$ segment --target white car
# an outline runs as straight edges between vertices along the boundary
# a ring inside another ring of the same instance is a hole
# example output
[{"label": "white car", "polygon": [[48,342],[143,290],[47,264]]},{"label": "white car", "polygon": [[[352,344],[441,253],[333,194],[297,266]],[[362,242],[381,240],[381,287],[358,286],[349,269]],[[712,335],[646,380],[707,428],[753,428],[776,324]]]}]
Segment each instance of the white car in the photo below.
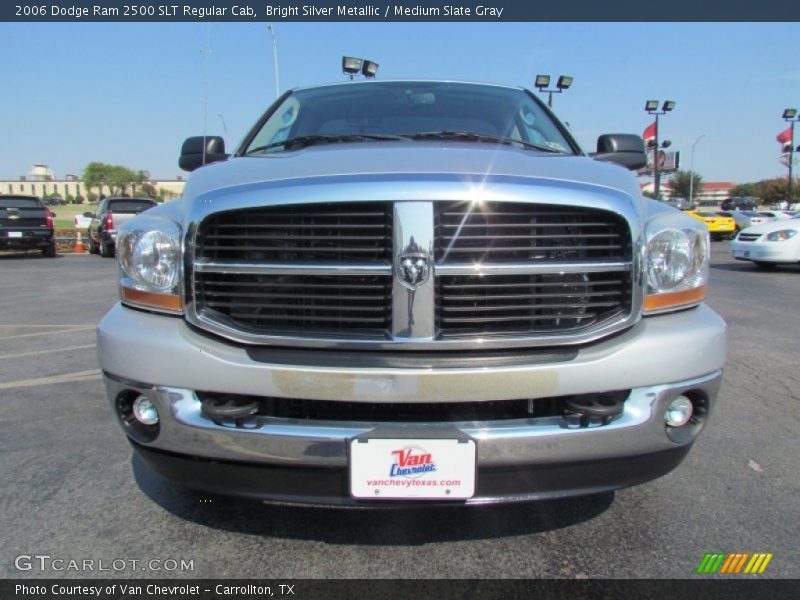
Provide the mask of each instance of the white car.
[{"label": "white car", "polygon": [[800,262],[800,218],[778,220],[753,226],[741,231],[732,243],[732,255],[734,259],[753,261],[758,267],[771,267],[777,264],[788,264]]},{"label": "white car", "polygon": [[794,212],[779,210],[772,211],[759,211],[757,214],[768,218],[774,220],[782,220],[791,219],[795,216]]}]

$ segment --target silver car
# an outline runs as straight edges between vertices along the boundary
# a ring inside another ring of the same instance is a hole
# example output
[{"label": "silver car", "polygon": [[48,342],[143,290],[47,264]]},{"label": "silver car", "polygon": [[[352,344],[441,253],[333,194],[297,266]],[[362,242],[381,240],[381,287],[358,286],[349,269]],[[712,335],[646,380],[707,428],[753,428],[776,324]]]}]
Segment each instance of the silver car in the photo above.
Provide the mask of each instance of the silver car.
[{"label": "silver car", "polygon": [[296,503],[362,505],[424,503],[481,504],[586,494],[637,484],[663,475],[680,463],[708,421],[717,395],[726,354],[726,323],[705,304],[709,267],[708,232],[703,223],[641,196],[633,170],[645,164],[644,144],[638,136],[612,134],[599,137],[597,152],[588,156],[537,96],[522,88],[453,82],[367,81],[291,90],[270,107],[231,156],[220,137],[189,138],[179,161],[191,173],[182,200],[152,209],[121,226],[118,236],[120,302],[98,324],[99,355],[111,407],[133,448],[151,468],[176,482],[208,491]]}]

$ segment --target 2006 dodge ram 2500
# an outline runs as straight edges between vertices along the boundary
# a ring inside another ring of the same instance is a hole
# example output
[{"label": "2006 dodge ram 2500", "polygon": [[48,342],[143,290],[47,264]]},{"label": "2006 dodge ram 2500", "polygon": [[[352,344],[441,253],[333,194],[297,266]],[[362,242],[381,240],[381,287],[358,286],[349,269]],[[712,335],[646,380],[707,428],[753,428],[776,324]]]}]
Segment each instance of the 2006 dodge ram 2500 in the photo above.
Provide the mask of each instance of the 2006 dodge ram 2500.
[{"label": "2006 dodge ram 2500", "polygon": [[645,165],[642,138],[615,133],[599,137],[597,152],[586,156],[567,130],[533,94],[522,88],[451,82],[365,81],[293,90],[277,100],[229,157],[221,137],[189,138],[183,145],[180,166],[193,171],[181,200],[152,209],[120,226],[118,238],[120,300],[98,325],[99,356],[112,409],[136,452],[158,473],[193,488],[283,502],[360,505],[415,502],[488,503],[586,494],[637,484],[663,475],[680,463],[707,422],[718,391],[726,350],[726,324],[703,303],[708,283],[708,233],[703,223],[643,197],[629,169]]}]

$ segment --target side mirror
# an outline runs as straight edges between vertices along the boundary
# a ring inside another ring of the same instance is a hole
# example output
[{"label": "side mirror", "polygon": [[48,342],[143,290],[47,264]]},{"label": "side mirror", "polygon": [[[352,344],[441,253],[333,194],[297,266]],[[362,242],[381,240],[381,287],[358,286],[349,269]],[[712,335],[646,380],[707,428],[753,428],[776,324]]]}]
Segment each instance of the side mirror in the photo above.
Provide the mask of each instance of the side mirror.
[{"label": "side mirror", "polygon": [[227,160],[228,156],[225,152],[224,138],[217,136],[197,136],[186,139],[182,146],[181,153],[179,160],[179,167],[184,170],[188,171],[192,171],[206,164]]},{"label": "side mirror", "polygon": [[618,164],[634,171],[647,166],[647,158],[643,138],[633,134],[606,134],[598,137],[597,144],[597,152],[590,154],[594,159]]}]

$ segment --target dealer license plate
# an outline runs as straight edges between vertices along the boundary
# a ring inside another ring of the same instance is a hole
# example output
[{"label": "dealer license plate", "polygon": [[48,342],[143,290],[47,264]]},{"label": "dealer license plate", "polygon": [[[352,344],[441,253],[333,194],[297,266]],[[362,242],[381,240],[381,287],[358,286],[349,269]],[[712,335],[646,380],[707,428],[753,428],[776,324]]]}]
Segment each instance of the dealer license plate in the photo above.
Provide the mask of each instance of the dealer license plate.
[{"label": "dealer license plate", "polygon": [[364,499],[464,499],[472,497],[475,492],[476,468],[476,446],[474,440],[442,439],[357,439],[350,442],[350,481],[352,497]]},{"label": "dealer license plate", "polygon": [[22,232],[21,232],[9,231],[11,232],[7,232],[7,237],[12,238],[22,238],[23,236]]}]

